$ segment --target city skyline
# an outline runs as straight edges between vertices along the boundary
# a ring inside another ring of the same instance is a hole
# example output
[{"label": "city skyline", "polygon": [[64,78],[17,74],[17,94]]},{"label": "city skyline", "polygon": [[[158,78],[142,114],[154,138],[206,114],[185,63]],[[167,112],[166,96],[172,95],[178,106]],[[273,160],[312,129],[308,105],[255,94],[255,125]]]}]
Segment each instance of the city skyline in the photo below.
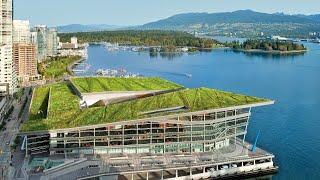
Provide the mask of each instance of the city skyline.
[{"label": "city skyline", "polygon": [[177,0],[171,1],[167,0],[155,1],[150,2],[145,0],[130,1],[126,0],[115,1],[113,0],[107,2],[100,0],[93,0],[89,2],[81,2],[73,0],[67,1],[58,0],[54,1],[44,0],[40,2],[35,0],[30,0],[26,1],[20,0],[15,0],[14,5],[15,19],[29,19],[33,25],[40,24],[47,24],[50,26],[55,26],[71,24],[103,24],[127,26],[134,25],[138,25],[166,18],[176,14],[194,12],[206,12],[210,13],[219,12],[228,12],[237,10],[248,9],[260,12],[271,13],[282,12],[288,14],[318,14],[320,13],[317,7],[318,2],[315,0],[311,0],[307,3],[296,0],[291,1],[287,0],[277,1],[262,1],[264,0],[255,1],[249,0],[245,2],[239,2],[235,0],[232,0],[215,3],[218,1],[204,0],[200,3],[194,0],[184,1],[186,0]]}]

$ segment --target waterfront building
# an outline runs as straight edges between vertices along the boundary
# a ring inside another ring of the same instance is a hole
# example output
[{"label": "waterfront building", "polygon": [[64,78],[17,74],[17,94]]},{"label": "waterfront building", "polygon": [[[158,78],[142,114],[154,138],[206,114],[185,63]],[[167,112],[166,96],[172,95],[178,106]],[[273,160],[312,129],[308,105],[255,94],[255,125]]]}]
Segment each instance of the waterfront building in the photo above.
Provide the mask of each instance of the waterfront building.
[{"label": "waterfront building", "polygon": [[70,49],[68,50],[76,49],[77,45],[75,44],[73,44],[68,42],[66,43],[61,43],[61,49],[66,50],[67,50]]},{"label": "waterfront building", "polygon": [[59,45],[60,49],[65,49],[63,50],[70,49],[77,49],[79,48],[78,41],[77,37],[71,37],[71,42],[67,42],[65,43],[59,42]]},{"label": "waterfront building", "polygon": [[17,43],[15,44],[14,45],[13,51],[13,55],[15,66],[15,70],[17,73],[17,75],[22,82],[28,81],[32,78],[38,77],[37,68],[36,52],[36,48],[34,44],[27,44]]},{"label": "waterfront building", "polygon": [[[84,58],[86,58],[88,57],[87,53],[87,49],[89,45],[90,44],[85,43],[83,44],[78,44],[78,40],[77,37],[72,37],[70,42],[63,43],[59,41],[58,52],[58,56],[80,56]],[[59,37],[58,39],[60,39]]]},{"label": "waterfront building", "polygon": [[0,92],[2,93],[7,91],[7,86],[9,86],[9,94],[13,94],[16,90],[17,85],[17,81],[14,69],[12,54],[13,42],[12,38],[13,20],[13,4],[12,0],[6,0],[1,2],[0,11]]},{"label": "waterfront building", "polygon": [[78,56],[82,57],[86,59],[88,56],[87,47],[83,47],[85,48],[75,49],[59,49],[58,52],[58,56],[62,57],[69,56]]},{"label": "waterfront building", "polygon": [[[182,172],[191,178],[207,178],[221,176],[229,173],[240,175],[246,172],[256,172],[276,170],[273,161],[273,155],[258,148],[256,152],[250,151],[251,145],[245,141],[251,112],[251,108],[273,104],[272,100],[265,99],[237,94],[206,88],[187,89],[174,83],[158,78],[117,78],[90,77],[86,78],[73,78],[68,82],[40,87],[35,90],[30,111],[30,119],[23,125],[21,135],[25,136],[23,146],[27,155],[64,155],[64,157],[82,157],[95,155],[96,159],[81,159],[77,164],[81,163],[81,166],[72,166],[74,172],[84,167],[95,167],[99,169],[96,174],[91,174],[91,178],[102,176],[119,175],[133,177],[140,173],[147,179],[151,176],[150,172],[159,173],[158,179],[174,179],[180,177]],[[61,170],[46,170],[45,178],[54,178],[70,172]],[[49,107],[38,106],[44,104]],[[165,172],[170,172],[168,177]]]},{"label": "waterfront building", "polygon": [[27,44],[31,43],[30,24],[31,23],[27,20],[14,20],[13,23],[13,43],[20,43]]},{"label": "waterfront building", "polygon": [[71,44],[74,44],[74,46],[77,50],[78,46],[78,41],[77,37],[71,37]]},{"label": "waterfront building", "polygon": [[288,41],[289,39],[285,37],[277,36],[271,36],[271,40],[285,41]]}]

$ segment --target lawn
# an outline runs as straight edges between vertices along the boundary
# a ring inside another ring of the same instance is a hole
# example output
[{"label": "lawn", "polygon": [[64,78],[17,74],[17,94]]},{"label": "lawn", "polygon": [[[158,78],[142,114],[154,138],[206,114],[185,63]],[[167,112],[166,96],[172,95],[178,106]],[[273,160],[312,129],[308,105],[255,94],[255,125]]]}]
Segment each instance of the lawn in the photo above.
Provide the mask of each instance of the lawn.
[{"label": "lawn", "polygon": [[77,88],[81,93],[102,92],[109,91],[131,91],[154,90],[164,90],[177,89],[183,87],[179,85],[161,78],[145,78],[140,77],[138,78],[118,78],[96,77],[90,77],[88,78],[74,78],[71,80],[72,82]]},{"label": "lawn", "polygon": [[80,110],[79,105],[79,98],[72,92],[67,83],[61,83],[49,86],[51,89],[50,93],[49,108],[48,107],[49,114],[47,119],[37,120],[31,119],[22,126],[22,132],[32,131],[57,129],[77,127],[81,126],[107,123],[144,118],[154,116],[158,116],[171,114],[175,112],[163,112],[156,114],[145,113],[147,112],[159,110],[167,108],[182,107],[186,107],[186,112],[190,112],[220,108],[265,102],[270,100],[254,97],[236,94],[207,88],[187,89],[160,95],[124,102],[110,105],[106,107],[97,107]]},{"label": "lawn", "polygon": [[71,75],[71,72],[68,71],[68,66],[72,65],[72,64],[82,58],[78,56],[73,56],[71,57],[58,57],[49,59],[39,64],[39,71],[41,75],[46,77],[48,79],[54,79],[63,77],[65,75]]}]

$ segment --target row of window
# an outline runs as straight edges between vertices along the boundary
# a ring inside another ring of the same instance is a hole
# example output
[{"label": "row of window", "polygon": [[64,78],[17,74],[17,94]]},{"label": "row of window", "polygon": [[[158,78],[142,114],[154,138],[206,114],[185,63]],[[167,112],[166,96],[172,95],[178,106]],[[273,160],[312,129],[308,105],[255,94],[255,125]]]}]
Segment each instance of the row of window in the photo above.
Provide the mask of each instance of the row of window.
[{"label": "row of window", "polygon": [[[136,125],[112,126],[102,128],[92,129],[84,131],[80,131],[80,137],[93,136],[120,136],[134,134],[158,133],[182,132],[195,131],[213,130],[225,127],[230,127],[232,126],[246,124],[249,117],[243,117],[245,118],[232,119],[227,121],[211,124],[206,124],[184,125],[179,124],[161,123],[153,123],[147,122],[143,124]],[[71,132],[65,135],[64,133],[58,133],[57,136],[58,138],[69,137],[79,137],[79,131]]]},{"label": "row of window", "polygon": [[[229,146],[229,139],[226,139],[218,143],[217,142],[205,143],[185,143],[166,145],[160,145],[141,147],[136,147],[114,148],[100,148],[98,147],[93,150],[94,149],[88,149],[70,150],[66,150],[67,153],[80,153],[91,154],[95,152],[95,153],[102,154],[116,154],[123,153],[127,154],[146,153],[158,154],[167,153],[180,153],[205,152],[209,152],[213,150],[214,149],[216,149],[227,146]],[[62,153],[64,153],[64,151],[56,151],[57,154]],[[223,144],[221,147],[221,142]],[[173,161],[175,161],[174,158]]]},{"label": "row of window", "polygon": [[[182,142],[188,142],[192,141],[192,142],[217,140],[217,138],[234,137],[245,134],[245,130],[246,129],[242,128],[240,129],[234,130],[236,129],[231,129],[227,131],[222,134],[218,134],[209,136],[199,135],[195,136],[173,137],[168,137],[164,138],[162,137],[158,138],[154,138],[128,139],[110,139],[106,138],[102,139],[98,138],[94,140],[95,139],[91,139],[76,141],[66,141],[66,148],[84,147],[103,146],[115,146],[128,145],[149,144],[165,143]],[[56,145],[59,148],[64,148],[64,142],[62,141],[58,141]]]}]

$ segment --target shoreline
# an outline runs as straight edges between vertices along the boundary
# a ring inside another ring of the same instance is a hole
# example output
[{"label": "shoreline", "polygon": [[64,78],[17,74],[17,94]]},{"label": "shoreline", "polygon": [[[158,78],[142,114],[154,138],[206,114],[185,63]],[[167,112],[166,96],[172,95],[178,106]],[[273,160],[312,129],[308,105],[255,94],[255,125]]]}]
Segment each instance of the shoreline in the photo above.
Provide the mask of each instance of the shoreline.
[{"label": "shoreline", "polygon": [[67,70],[71,76],[74,76],[75,75],[73,69],[74,71],[74,67],[77,66],[75,65],[82,62],[86,60],[86,58],[85,57],[81,57],[80,59],[74,62],[68,66]]},{"label": "shoreline", "polygon": [[299,50],[287,51],[283,51],[275,50],[269,51],[257,49],[246,50],[244,49],[239,49],[229,48],[232,50],[236,52],[252,53],[256,53],[273,54],[283,55],[290,54],[303,54],[307,52],[309,51],[307,50]]},{"label": "shoreline", "polygon": [[[211,51],[217,49],[222,49],[226,48],[226,47],[222,45],[218,45],[211,47],[204,48],[191,46],[174,46],[174,50],[172,51],[157,51],[151,52],[150,49],[155,47],[158,48],[163,48],[167,46],[157,45],[153,45],[155,46],[149,45],[118,45],[117,43],[101,42],[91,42],[87,44],[94,45],[102,45],[109,44],[114,45],[118,47],[123,47],[138,48],[136,51],[131,50],[131,49],[127,51],[137,52],[141,52],[160,53],[189,53],[207,51]],[[186,51],[180,50],[183,48],[188,48],[188,50]],[[191,52],[190,49],[193,49]],[[139,49],[140,48],[142,48],[142,49]],[[145,48],[144,50],[143,48]]]}]

